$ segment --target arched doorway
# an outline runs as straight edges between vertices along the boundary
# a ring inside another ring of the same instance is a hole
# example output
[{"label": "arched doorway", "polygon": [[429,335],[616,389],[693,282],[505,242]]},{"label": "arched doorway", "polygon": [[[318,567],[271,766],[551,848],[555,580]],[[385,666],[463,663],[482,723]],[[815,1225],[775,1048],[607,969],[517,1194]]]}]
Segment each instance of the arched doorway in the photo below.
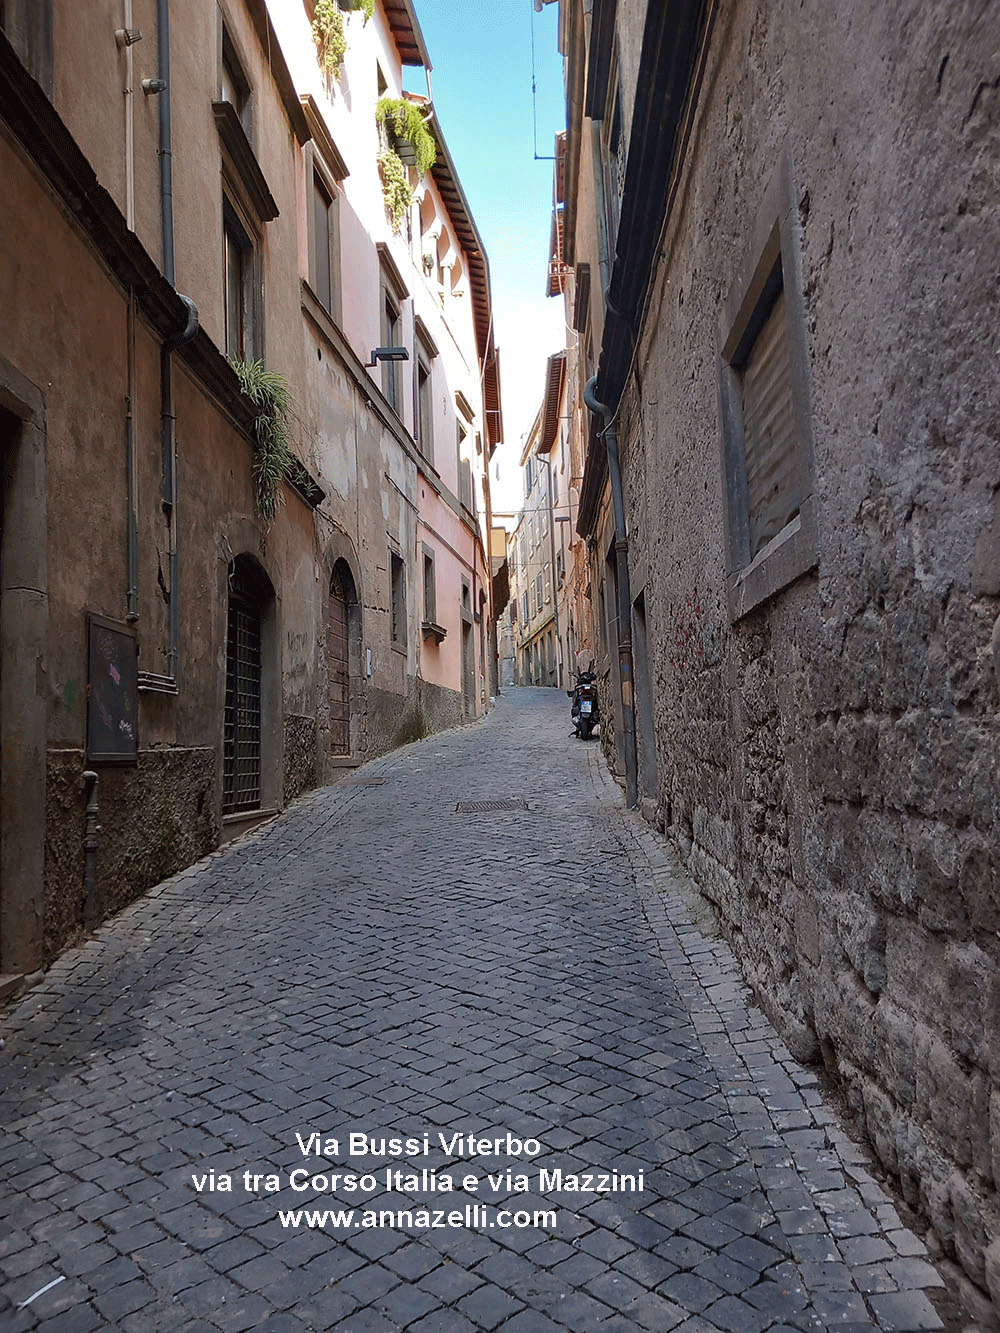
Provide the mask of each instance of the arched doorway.
[{"label": "arched doorway", "polygon": [[330,753],[334,755],[349,755],[351,751],[351,663],[353,655],[352,642],[357,614],[357,597],[353,577],[345,561],[339,559],[334,567],[329,587],[327,623],[327,654],[328,676]]},{"label": "arched doorway", "polygon": [[249,555],[240,555],[230,563],[228,583],[227,656],[223,759],[223,815],[261,808],[262,764],[263,624],[266,610],[274,595],[272,586],[260,565]]}]

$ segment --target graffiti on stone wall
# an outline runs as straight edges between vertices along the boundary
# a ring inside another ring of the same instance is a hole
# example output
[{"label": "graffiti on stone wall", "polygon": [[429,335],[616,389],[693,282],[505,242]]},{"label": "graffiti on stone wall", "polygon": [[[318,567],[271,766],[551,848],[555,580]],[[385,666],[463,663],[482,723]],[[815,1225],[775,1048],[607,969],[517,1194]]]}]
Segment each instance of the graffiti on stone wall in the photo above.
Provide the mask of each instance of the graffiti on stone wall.
[{"label": "graffiti on stone wall", "polygon": [[671,639],[672,649],[669,660],[671,666],[678,674],[691,674],[706,666],[715,666],[722,658],[723,624],[720,614],[711,608],[705,611],[699,591],[695,588],[673,612],[671,627]]}]

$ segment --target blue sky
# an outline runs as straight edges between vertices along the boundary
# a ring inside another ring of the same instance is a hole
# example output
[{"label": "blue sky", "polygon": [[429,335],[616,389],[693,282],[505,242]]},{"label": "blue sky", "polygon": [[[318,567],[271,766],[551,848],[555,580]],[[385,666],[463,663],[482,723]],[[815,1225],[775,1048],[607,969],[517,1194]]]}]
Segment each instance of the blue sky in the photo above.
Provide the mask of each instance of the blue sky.
[{"label": "blue sky", "polygon": [[[552,161],[534,161],[537,119],[537,153],[551,158],[555,133],[563,128],[565,116],[561,58],[558,53],[558,5],[553,2],[535,14],[531,0],[491,0],[479,4],[446,0],[415,0],[415,7],[433,67],[431,78],[434,105],[490,261],[497,341],[500,351],[506,447],[497,453],[503,465],[500,485],[492,478],[495,508],[513,508],[519,503],[520,481],[510,473],[541,400],[546,357],[565,343],[562,299],[545,297],[552,204]],[[425,92],[422,70],[407,75],[407,87]],[[532,36],[534,40],[535,106],[532,95]]]}]

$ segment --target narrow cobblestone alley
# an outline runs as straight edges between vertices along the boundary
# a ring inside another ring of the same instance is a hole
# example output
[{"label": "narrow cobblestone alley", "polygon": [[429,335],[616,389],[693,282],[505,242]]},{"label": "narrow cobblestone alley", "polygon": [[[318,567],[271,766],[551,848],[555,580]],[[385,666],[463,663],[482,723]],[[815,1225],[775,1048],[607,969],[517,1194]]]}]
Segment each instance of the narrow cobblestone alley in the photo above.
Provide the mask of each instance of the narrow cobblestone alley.
[{"label": "narrow cobblestone alley", "polygon": [[[163,884],[58,961],[39,986],[3,1015],[0,1328],[86,1330],[258,1329],[517,1333],[806,1329],[943,1329],[933,1303],[942,1281],[824,1102],[815,1075],[794,1063],[748,997],[727,949],[654,835],[624,809],[598,749],[571,739],[564,693],[512,690],[482,724],[415,743],[300,801],[286,815]],[[517,801],[526,807],[461,811],[461,804]],[[383,1154],[381,1138],[417,1140]]]}]

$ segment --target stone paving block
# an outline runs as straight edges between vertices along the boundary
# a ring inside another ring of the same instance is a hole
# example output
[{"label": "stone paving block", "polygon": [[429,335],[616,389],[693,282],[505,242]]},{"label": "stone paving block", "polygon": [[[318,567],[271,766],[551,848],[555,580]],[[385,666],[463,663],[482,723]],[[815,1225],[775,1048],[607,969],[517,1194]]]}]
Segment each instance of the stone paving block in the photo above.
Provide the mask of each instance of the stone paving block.
[{"label": "stone paving block", "polygon": [[918,1290],[882,1294],[874,1294],[869,1297],[869,1303],[878,1320],[879,1326],[885,1330],[906,1330],[910,1333],[917,1333],[921,1330],[934,1330],[944,1328],[944,1323],[925,1294]]},{"label": "stone paving block", "polygon": [[463,1297],[456,1303],[456,1308],[478,1326],[486,1330],[492,1330],[509,1318],[519,1310],[524,1308],[524,1302],[492,1283],[486,1283],[470,1294]]},{"label": "stone paving block", "polygon": [[559,1326],[545,1315],[537,1311],[529,1310],[523,1310],[499,1326],[503,1333],[559,1333]]},{"label": "stone paving block", "polygon": [[475,1333],[476,1325],[456,1309],[445,1309],[430,1314],[410,1325],[406,1333]]},{"label": "stone paving block", "polygon": [[92,1297],[92,1303],[109,1322],[113,1326],[120,1322],[126,1315],[133,1314],[149,1305],[154,1300],[154,1293],[144,1280],[136,1279],[112,1286]]},{"label": "stone paving block", "polygon": [[811,1306],[826,1327],[834,1328],[850,1322],[863,1322],[868,1316],[864,1298],[855,1290],[818,1292],[812,1297]]}]

